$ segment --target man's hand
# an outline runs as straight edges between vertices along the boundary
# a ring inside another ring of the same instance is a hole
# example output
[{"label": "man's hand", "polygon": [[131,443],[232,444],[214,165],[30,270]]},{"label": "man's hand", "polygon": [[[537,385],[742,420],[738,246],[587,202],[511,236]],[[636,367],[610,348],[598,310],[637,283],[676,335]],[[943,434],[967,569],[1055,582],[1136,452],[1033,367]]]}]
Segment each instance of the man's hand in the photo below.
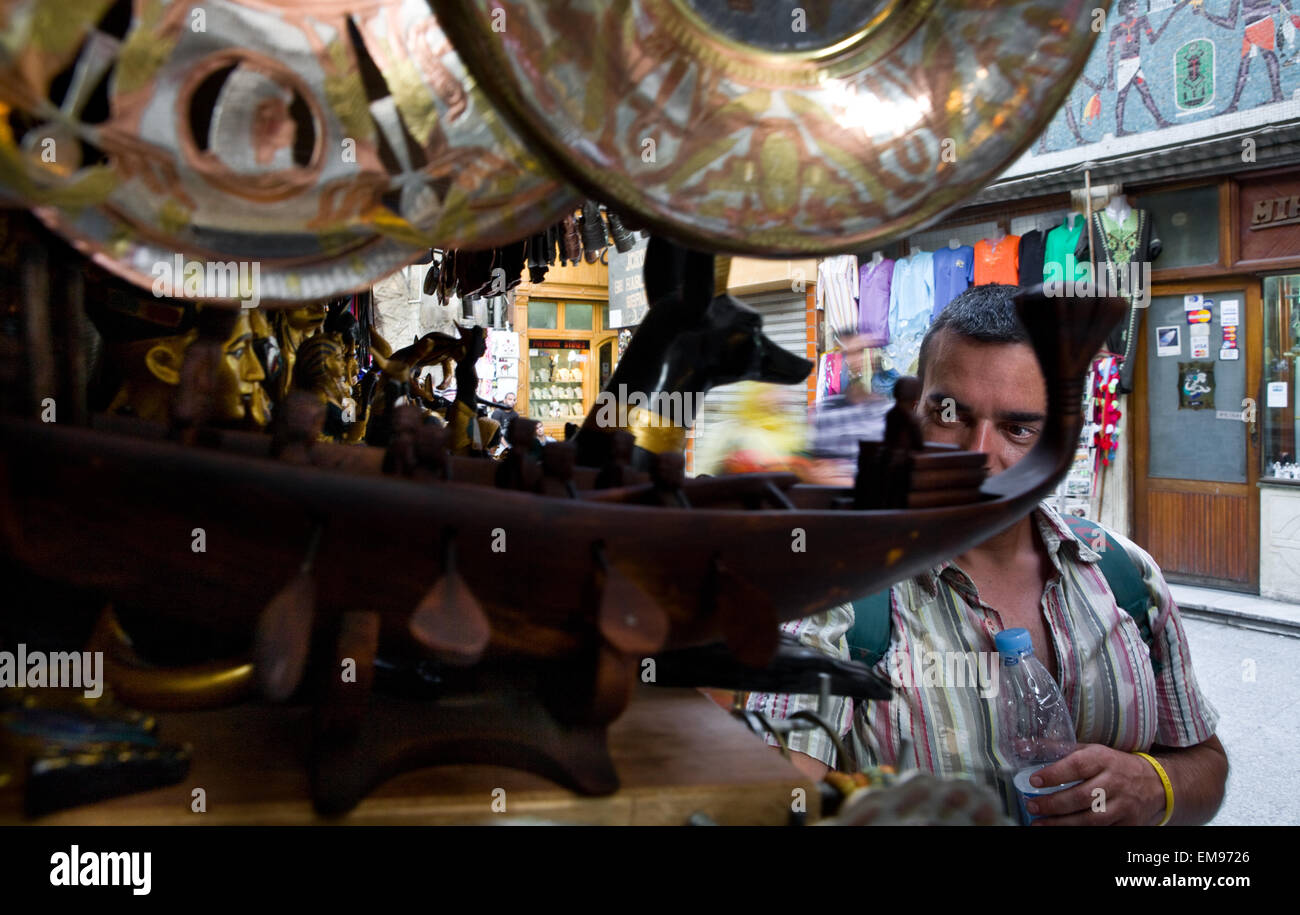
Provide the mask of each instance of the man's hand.
[{"label": "man's hand", "polygon": [[[1035,773],[1033,781],[1048,786],[1081,780],[1081,784],[1045,797],[1029,800],[1026,805],[1030,813],[1042,818],[1033,823],[1037,826],[1125,825],[1132,826],[1157,825],[1165,813],[1165,793],[1160,778],[1148,761],[1139,756],[1096,744],[1087,744],[1060,760]],[[1093,795],[1099,788],[1105,794]]]},{"label": "man's hand", "polygon": [[[1034,802],[1042,825],[1157,825],[1164,818],[1165,800],[1163,785],[1153,766],[1142,757],[1090,743],[1036,774],[1047,786],[1082,779],[1082,784]],[[1162,764],[1173,788],[1175,803],[1171,825],[1202,825],[1212,820],[1222,803],[1229,768],[1226,752],[1216,735],[1200,744],[1183,748],[1154,746],[1149,752]],[[1105,811],[1092,812],[1093,789],[1104,789]]]}]

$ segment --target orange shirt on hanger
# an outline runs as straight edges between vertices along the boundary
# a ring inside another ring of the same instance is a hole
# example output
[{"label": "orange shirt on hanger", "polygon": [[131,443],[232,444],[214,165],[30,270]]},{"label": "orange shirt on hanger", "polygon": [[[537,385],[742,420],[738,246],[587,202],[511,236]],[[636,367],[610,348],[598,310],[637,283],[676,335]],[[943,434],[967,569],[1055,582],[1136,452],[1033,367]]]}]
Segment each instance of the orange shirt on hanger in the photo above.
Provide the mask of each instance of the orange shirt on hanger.
[{"label": "orange shirt on hanger", "polygon": [[1008,235],[996,242],[986,239],[979,241],[974,247],[974,284],[978,285],[994,283],[1019,285],[1019,236]]}]

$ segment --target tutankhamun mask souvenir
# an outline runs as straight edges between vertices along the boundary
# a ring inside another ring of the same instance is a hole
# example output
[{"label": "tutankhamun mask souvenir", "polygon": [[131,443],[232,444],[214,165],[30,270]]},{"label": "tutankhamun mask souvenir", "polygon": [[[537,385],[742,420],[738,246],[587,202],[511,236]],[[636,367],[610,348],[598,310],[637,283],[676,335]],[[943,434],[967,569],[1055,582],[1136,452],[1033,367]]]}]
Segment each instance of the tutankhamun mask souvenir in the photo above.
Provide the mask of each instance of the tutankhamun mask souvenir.
[{"label": "tutankhamun mask souvenir", "polygon": [[285,366],[278,339],[271,327],[271,322],[262,310],[251,310],[249,314],[253,350],[265,376],[253,395],[251,411],[254,415],[266,416],[268,422],[273,413],[279,391],[279,384]]},{"label": "tutankhamun mask souvenir", "polygon": [[277,400],[282,401],[292,387],[297,352],[305,340],[322,329],[327,313],[327,305],[323,300],[276,312],[272,322],[280,347],[284,370],[279,385],[279,393]]},{"label": "tutankhamun mask souvenir", "polygon": [[267,424],[269,415],[259,397],[265,375],[254,346],[254,335],[248,311],[232,312],[234,318],[233,325],[221,345],[221,357],[217,363],[214,385],[213,421],[220,424],[245,423],[260,428]]},{"label": "tutankhamun mask souvenir", "polygon": [[109,413],[136,417],[146,421],[163,423],[168,420],[187,351],[198,335],[195,306],[184,302],[152,299],[123,284],[110,281],[97,294],[88,294],[87,313],[103,339],[103,353],[100,367],[98,401]]},{"label": "tutankhamun mask souvenir", "polygon": [[341,438],[345,431],[343,419],[343,403],[348,391],[346,380],[347,363],[343,348],[333,336],[323,334],[307,339],[299,349],[294,371],[293,386],[295,390],[307,392],[326,405],[326,415],[323,438],[334,440]]}]

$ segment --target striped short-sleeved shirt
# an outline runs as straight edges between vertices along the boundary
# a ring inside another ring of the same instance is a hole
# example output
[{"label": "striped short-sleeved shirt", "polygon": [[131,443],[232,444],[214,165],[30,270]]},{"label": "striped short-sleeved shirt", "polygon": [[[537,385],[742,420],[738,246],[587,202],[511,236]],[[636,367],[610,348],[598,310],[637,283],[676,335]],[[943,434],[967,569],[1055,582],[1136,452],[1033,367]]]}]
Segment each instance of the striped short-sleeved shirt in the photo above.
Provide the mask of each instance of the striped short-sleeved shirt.
[{"label": "striped short-sleeved shirt", "polygon": [[[1056,652],[1061,688],[1072,714],[1079,743],[1098,743],[1123,751],[1145,751],[1155,744],[1181,748],[1202,743],[1214,734],[1219,716],[1197,684],[1180,615],[1159,569],[1147,553],[1127,539],[1110,532],[1138,567],[1152,596],[1151,626],[1155,641],[1150,652],[1132,618],[1118,606],[1098,564],[1099,554],[1073,535],[1052,506],[1042,502],[1032,516],[1055,569],[1040,602]],[[1003,627],[998,611],[982,602],[971,579],[950,560],[892,588],[892,637],[889,649],[875,669],[896,683],[891,700],[860,703],[845,699],[832,700],[831,720],[851,747],[857,766],[888,765],[919,768],[944,777],[970,778],[1000,793],[1011,812],[1015,803],[1005,775],[1012,768],[1002,753],[995,697],[977,678],[980,663],[997,678],[995,636]],[[849,657],[844,637],[853,624],[852,606],[842,605],[817,616],[783,626],[802,643],[842,658]],[[754,693],[747,698],[747,706],[777,718],[817,706],[815,697]],[[813,730],[794,733],[789,746],[835,766],[835,750],[826,734]],[[1161,661],[1161,674],[1155,675],[1151,657]]]}]

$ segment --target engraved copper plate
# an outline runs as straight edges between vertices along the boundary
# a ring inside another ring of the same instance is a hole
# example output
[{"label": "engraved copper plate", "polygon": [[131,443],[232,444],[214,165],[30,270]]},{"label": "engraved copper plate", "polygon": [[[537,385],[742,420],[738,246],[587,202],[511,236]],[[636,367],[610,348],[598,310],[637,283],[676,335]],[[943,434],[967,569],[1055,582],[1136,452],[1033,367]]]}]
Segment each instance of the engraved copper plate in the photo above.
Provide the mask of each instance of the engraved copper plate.
[{"label": "engraved copper plate", "polygon": [[933,221],[996,177],[1038,135],[1083,67],[1097,35],[1091,28],[1095,4],[1074,0],[865,0],[430,0],[471,71],[539,152],[586,192],[681,240],[724,252],[783,256],[851,251]]},{"label": "engraved copper plate", "polygon": [[[259,298],[270,302],[318,299],[365,287],[435,247],[491,248],[539,231],[573,208],[578,198],[527,152],[477,88],[423,0],[116,0],[0,0],[0,189],[109,269],[147,287],[176,254],[209,262],[252,261],[260,266]],[[205,285],[202,298],[235,299]]]}]

